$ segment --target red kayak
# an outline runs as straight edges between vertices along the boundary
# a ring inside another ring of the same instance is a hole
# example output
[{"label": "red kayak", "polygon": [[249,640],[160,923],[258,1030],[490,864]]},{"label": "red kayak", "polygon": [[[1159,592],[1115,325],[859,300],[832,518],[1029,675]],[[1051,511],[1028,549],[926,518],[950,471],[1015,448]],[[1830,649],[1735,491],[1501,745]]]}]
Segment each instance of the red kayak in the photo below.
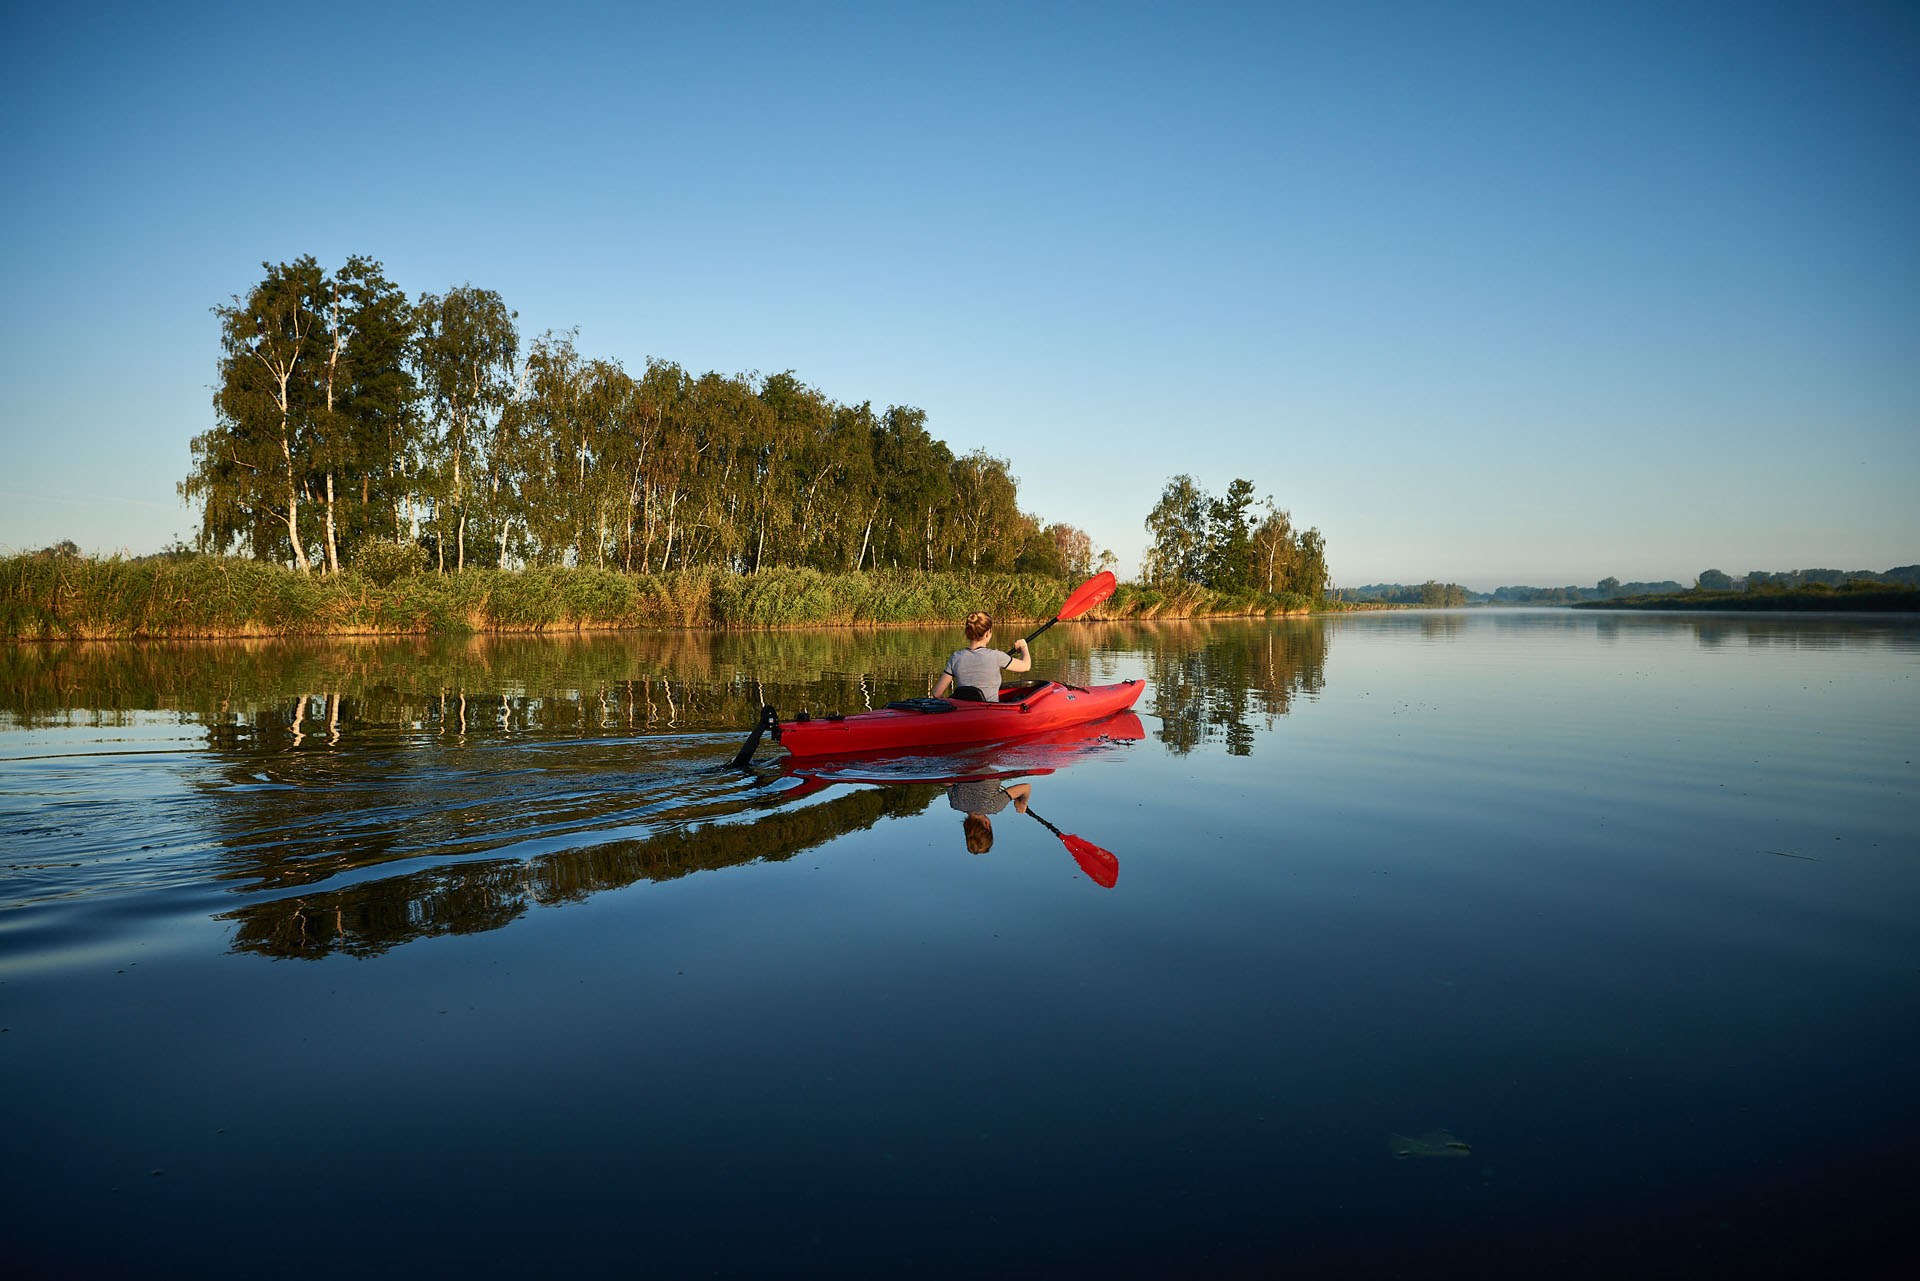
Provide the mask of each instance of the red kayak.
[{"label": "red kayak", "polygon": [[1131,708],[1144,689],[1144,682],[1132,680],[1109,686],[1077,687],[1048,679],[1005,685],[997,702],[976,702],[939,698],[910,699],[879,710],[781,723],[775,731],[779,742],[795,757],[831,756],[983,742],[1039,735],[1107,717]]}]

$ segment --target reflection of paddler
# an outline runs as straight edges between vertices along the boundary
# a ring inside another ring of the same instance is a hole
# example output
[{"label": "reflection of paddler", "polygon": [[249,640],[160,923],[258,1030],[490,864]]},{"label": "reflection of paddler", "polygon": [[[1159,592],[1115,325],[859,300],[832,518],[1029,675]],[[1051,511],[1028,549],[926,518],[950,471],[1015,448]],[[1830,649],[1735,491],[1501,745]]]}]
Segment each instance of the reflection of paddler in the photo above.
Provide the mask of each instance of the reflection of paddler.
[{"label": "reflection of paddler", "polygon": [[951,807],[966,815],[963,824],[966,847],[973,854],[985,853],[992,847],[993,835],[990,816],[1001,811],[1011,802],[1018,813],[1025,813],[1031,789],[1027,783],[1017,783],[1004,788],[989,778],[956,782],[947,788]]}]

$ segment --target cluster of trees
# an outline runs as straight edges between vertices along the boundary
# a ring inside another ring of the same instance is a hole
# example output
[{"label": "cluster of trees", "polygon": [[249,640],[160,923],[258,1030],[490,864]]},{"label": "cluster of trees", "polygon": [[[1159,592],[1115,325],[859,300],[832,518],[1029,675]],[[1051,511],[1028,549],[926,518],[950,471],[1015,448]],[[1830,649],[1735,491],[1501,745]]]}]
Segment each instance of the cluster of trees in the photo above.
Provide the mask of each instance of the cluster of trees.
[{"label": "cluster of trees", "polygon": [[1325,596],[1328,580],[1324,540],[1317,528],[1294,530],[1289,512],[1275,506],[1271,497],[1261,500],[1256,514],[1253,483],[1245,479],[1233,479],[1225,495],[1216,497],[1201,488],[1189,474],[1171,477],[1144,524],[1153,537],[1142,566],[1145,582],[1195,582],[1218,592],[1293,592],[1316,600]]},{"label": "cluster of trees", "polygon": [[1474,600],[1485,601],[1485,594],[1472,592],[1460,585],[1429,580],[1419,585],[1375,584],[1344,590],[1344,594],[1351,600],[1436,607],[1461,607]]},{"label": "cluster of trees", "polygon": [[1701,590],[1717,591],[1746,590],[1796,590],[1819,586],[1835,588],[1854,582],[1888,584],[1920,588],[1920,565],[1908,565],[1881,571],[1860,570],[1848,571],[1822,568],[1800,569],[1785,571],[1750,571],[1739,581],[1717,569],[1709,569],[1699,574],[1695,586]]},{"label": "cluster of trees", "polygon": [[639,371],[577,351],[574,333],[548,332],[525,344],[499,294],[467,285],[410,299],[374,259],[353,257],[331,274],[309,256],[265,267],[260,283],[216,310],[222,334],[213,428],[192,441],[193,467],[179,492],[202,507],[197,541],[202,550],[245,549],[260,558],[336,573],[370,545],[421,547],[441,570],[471,566],[594,565],[641,573],[702,566],[748,573],[769,565],[857,571],[881,566],[1083,575],[1098,559],[1086,533],[1022,513],[1008,461],[978,450],[959,455],[928,432],[922,409],[837,404],[787,372],[771,376],[699,374],[651,357]]},{"label": "cluster of trees", "polygon": [[1592,587],[1568,586],[1559,587],[1501,586],[1490,593],[1474,591],[1456,583],[1439,583],[1432,580],[1416,585],[1394,584],[1375,584],[1341,589],[1350,600],[1446,607],[1484,604],[1552,605],[1611,599],[1622,596],[1678,591],[1682,589],[1677,582],[1623,582],[1609,576]]},{"label": "cluster of trees", "polygon": [[[1589,587],[1500,586],[1491,593],[1474,592],[1457,584],[1429,581],[1420,585],[1376,584],[1341,589],[1350,600],[1431,606],[1457,606],[1471,604],[1520,605],[1554,605],[1613,600],[1624,597],[1673,594],[1688,590],[1674,580],[1625,582],[1610,576]],[[1881,571],[1813,569],[1778,572],[1751,571],[1739,580],[1717,569],[1704,570],[1695,580],[1695,589],[1707,591],[1791,590],[1822,586],[1839,588],[1854,582],[1920,587],[1920,564]]]},{"label": "cluster of trees", "polygon": [[1567,604],[1584,601],[1610,600],[1618,597],[1668,592],[1681,590],[1681,584],[1670,580],[1655,582],[1624,582],[1609,575],[1590,588],[1574,586],[1556,587],[1504,586],[1495,589],[1490,598],[1492,602],[1503,604]]}]

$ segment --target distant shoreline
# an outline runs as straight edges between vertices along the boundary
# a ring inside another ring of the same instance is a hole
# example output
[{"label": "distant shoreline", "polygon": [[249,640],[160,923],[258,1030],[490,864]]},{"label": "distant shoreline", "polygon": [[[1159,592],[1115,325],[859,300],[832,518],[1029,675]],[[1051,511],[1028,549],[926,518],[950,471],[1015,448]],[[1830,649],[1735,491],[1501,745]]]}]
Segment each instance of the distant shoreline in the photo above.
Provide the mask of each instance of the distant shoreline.
[{"label": "distant shoreline", "polygon": [[1708,592],[1698,590],[1652,596],[1626,597],[1611,600],[1573,603],[1568,607],[1578,610],[1685,611],[1745,613],[1855,612],[1920,614],[1920,590],[1876,588],[1865,589]]}]

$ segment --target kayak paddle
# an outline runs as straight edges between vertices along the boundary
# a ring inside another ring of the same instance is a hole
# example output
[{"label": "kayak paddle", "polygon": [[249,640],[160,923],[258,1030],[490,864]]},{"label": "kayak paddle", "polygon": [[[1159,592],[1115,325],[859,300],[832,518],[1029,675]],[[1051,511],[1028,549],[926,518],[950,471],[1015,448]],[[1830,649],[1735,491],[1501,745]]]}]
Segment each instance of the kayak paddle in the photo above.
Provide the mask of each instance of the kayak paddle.
[{"label": "kayak paddle", "polygon": [[1075,835],[1063,833],[1030,808],[1025,812],[1041,823],[1060,840],[1086,875],[1104,888],[1112,888],[1116,885],[1119,868],[1118,859],[1114,854]]},{"label": "kayak paddle", "polygon": [[1115,591],[1117,584],[1114,574],[1109,571],[1103,571],[1085,582],[1071,594],[1056,616],[1024,639],[1030,648],[1033,641],[1056,623],[1075,619],[1108,598]]}]

